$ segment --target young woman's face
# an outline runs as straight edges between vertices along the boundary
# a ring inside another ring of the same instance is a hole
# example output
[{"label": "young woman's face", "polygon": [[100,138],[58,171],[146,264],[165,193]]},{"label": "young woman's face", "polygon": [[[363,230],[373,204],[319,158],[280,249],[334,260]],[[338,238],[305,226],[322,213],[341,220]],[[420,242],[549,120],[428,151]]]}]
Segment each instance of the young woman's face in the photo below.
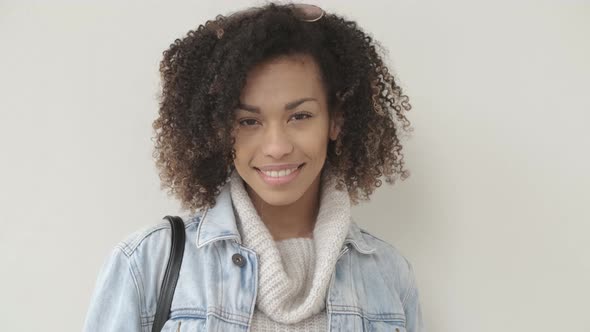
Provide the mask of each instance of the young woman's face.
[{"label": "young woman's face", "polygon": [[254,67],[248,74],[246,84],[241,93],[240,105],[235,114],[235,134],[236,142],[234,148],[236,152],[235,167],[240,176],[255,194],[268,204],[278,206],[293,204],[311,188],[318,188],[321,172],[326,158],[329,139],[336,139],[340,129],[335,120],[330,118],[327,106],[326,94],[321,80],[319,67],[313,58],[307,54],[297,56],[284,56]]}]

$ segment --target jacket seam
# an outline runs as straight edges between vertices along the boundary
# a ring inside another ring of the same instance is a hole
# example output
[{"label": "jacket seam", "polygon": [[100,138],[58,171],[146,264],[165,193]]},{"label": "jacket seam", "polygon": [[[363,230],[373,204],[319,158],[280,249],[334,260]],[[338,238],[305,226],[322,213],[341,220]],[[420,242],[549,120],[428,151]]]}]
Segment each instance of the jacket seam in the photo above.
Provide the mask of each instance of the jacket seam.
[{"label": "jacket seam", "polygon": [[403,257],[408,267],[410,283],[402,301],[402,305],[405,309],[406,302],[412,293],[414,289],[415,283],[415,279],[413,269],[411,263],[404,257]]},{"label": "jacket seam", "polygon": [[[125,252],[127,256],[132,256],[140,245],[149,237],[155,233],[164,229],[171,229],[169,222],[165,221],[151,227],[129,240],[122,241],[119,245],[124,252]],[[185,230],[192,226],[194,224],[199,222],[199,218],[192,218],[188,221],[189,222],[185,221]]]},{"label": "jacket seam", "polygon": [[140,296],[141,310],[142,316],[146,316],[147,314],[147,303],[145,293],[145,284],[144,279],[142,275],[142,272],[139,267],[138,263],[136,259],[135,260],[136,256],[134,256],[130,258],[130,262],[133,268],[133,270],[136,275],[137,280],[139,289]]},{"label": "jacket seam", "polygon": [[403,259],[408,267],[410,283],[407,288],[403,298],[401,302],[403,307],[405,308],[406,302],[412,293],[415,286],[415,279],[412,266],[408,259],[394,246],[385,240],[381,239],[365,230],[361,228],[361,232],[366,234],[379,241],[383,243],[400,255]]},{"label": "jacket seam", "polygon": [[[139,247],[148,237],[157,232],[164,229],[171,229],[169,221],[164,221],[145,230],[129,240],[122,241],[115,247],[125,255],[131,276],[135,286],[138,296],[141,325],[148,328],[153,322],[153,315],[150,315],[147,309],[148,307],[145,295],[145,283],[142,277],[142,272],[136,260],[137,256],[136,254]],[[199,216],[185,220],[185,230],[192,226],[194,223],[198,224],[200,220]],[[155,285],[159,289],[160,285]]]},{"label": "jacket seam", "polygon": [[396,247],[392,244],[372,234],[367,231],[361,229],[361,232],[375,239],[384,244],[405,260],[408,262],[404,254]]},{"label": "jacket seam", "polygon": [[[252,322],[253,317],[255,310],[256,299],[257,299],[259,291],[259,287],[258,284],[259,280],[258,273],[254,273],[254,295],[251,302],[250,307],[250,312],[248,318],[247,318],[249,323]],[[250,252],[251,255],[256,256],[256,254],[254,250],[245,247],[240,245],[241,249]],[[259,265],[257,260],[254,260],[254,267],[255,271],[259,271]],[[248,324],[247,331],[245,332],[250,332],[251,326],[251,324]]]},{"label": "jacket seam", "polygon": [[216,314],[217,316],[221,315],[233,322],[237,322],[241,324],[245,323],[238,320],[249,321],[249,316],[244,315],[234,312],[223,309],[223,307],[212,306],[208,306],[206,309],[202,309],[189,307],[184,307],[174,308],[171,314],[170,318],[173,319],[183,318],[200,319],[206,319],[207,315]]},{"label": "jacket seam", "polygon": [[[224,278],[219,278],[219,284],[217,288],[217,295],[219,299],[222,299],[223,297],[224,282]],[[212,254],[215,254],[218,262],[222,262],[221,256],[219,252],[219,246],[215,246],[212,251]],[[218,275],[223,276],[223,271],[222,264],[217,264],[217,269]]]},{"label": "jacket seam", "polygon": [[348,305],[339,305],[331,304],[331,314],[350,315],[357,315],[365,319],[373,321],[392,321],[405,322],[405,315],[398,313],[371,313],[364,310],[361,307]]},{"label": "jacket seam", "polygon": [[168,224],[162,222],[157,225],[156,225],[145,231],[141,234],[134,238],[129,243],[125,242],[124,242],[126,245],[126,249],[130,250],[129,251],[129,255],[133,255],[133,254],[145,239],[146,239],[151,235],[163,229],[170,228],[169,224],[167,225]]},{"label": "jacket seam", "polygon": [[130,274],[138,296],[138,303],[137,303],[140,315],[139,319],[142,320],[142,316],[144,316],[145,310],[144,301],[145,303],[145,298],[142,290],[143,286],[143,281],[140,274],[136,269],[137,269],[131,256],[126,253],[121,246],[116,246],[116,249],[121,251],[121,252],[125,257],[126,262],[128,266],[128,270]]},{"label": "jacket seam", "polygon": [[385,244],[396,251],[400,251],[397,248],[390,243],[376,236],[368,231],[364,229],[360,228],[360,231],[365,234]]}]

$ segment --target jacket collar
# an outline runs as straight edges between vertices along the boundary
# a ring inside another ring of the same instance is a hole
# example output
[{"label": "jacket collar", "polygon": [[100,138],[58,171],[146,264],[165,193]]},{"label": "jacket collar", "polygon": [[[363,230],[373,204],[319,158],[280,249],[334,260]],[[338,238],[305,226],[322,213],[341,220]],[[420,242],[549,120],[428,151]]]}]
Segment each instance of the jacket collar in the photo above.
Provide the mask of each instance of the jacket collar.
[{"label": "jacket collar", "polygon": [[[206,208],[203,213],[197,229],[196,244],[198,248],[217,241],[224,240],[233,240],[239,244],[242,244],[241,237],[237,228],[230,192],[230,188],[227,184],[222,189],[216,200],[216,204],[211,208]],[[344,242],[344,246],[351,244],[359,252],[363,254],[371,254],[377,250],[367,243],[364,238],[359,227],[354,220],[351,220],[350,226]]]},{"label": "jacket collar", "polygon": [[223,187],[216,199],[216,204],[211,208],[206,208],[203,213],[197,229],[197,236],[196,243],[198,248],[215,241],[224,240],[233,240],[240,244],[241,244],[241,237],[238,231],[232,205],[229,183]]}]

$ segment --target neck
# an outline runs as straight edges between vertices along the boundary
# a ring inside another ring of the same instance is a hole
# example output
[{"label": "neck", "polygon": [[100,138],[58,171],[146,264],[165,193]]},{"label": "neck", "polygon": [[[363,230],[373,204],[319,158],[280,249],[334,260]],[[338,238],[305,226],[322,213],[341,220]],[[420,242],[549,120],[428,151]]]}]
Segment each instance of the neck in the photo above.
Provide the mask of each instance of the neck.
[{"label": "neck", "polygon": [[320,204],[320,175],[318,175],[314,181],[301,198],[291,204],[283,206],[276,206],[270,205],[263,200],[244,182],[248,194],[259,216],[268,229],[275,241],[299,237],[312,237],[313,232]]}]

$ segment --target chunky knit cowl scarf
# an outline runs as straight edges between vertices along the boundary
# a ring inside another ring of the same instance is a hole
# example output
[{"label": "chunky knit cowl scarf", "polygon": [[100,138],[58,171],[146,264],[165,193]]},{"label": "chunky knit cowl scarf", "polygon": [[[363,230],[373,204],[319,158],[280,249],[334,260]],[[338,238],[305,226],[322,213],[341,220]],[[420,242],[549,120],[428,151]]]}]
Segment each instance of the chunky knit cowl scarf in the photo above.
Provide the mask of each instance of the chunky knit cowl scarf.
[{"label": "chunky knit cowl scarf", "polygon": [[[241,235],[243,245],[254,250],[259,255],[259,282],[255,308],[274,321],[283,324],[294,324],[309,318],[325,310],[325,301],[329,283],[351,222],[350,199],[348,192],[336,190],[335,186],[337,179],[326,166],[321,174],[320,206],[313,232],[312,238],[294,238],[275,242],[270,232],[258,214],[246,190],[244,182],[235,169],[230,178],[230,190],[238,228]],[[301,252],[297,252],[297,248],[302,248]],[[287,257],[283,255],[296,255]]]}]

